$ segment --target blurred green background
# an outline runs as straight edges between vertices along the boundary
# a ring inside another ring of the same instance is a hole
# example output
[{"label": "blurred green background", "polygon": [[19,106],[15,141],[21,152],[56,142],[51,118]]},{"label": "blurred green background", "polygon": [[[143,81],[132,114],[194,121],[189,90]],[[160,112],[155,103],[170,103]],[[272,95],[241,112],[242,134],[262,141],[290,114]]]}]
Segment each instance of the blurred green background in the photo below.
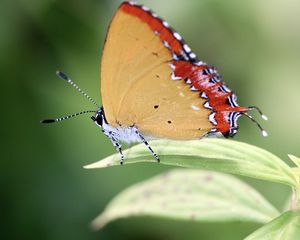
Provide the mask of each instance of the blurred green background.
[{"label": "blurred green background", "polygon": [[[44,239],[51,240],[74,239],[223,239],[240,239],[260,226],[252,223],[230,223],[206,224],[143,218],[115,221],[100,232],[92,232],[89,227],[90,221],[101,212],[110,199],[125,187],[166,170],[166,166],[155,164],[143,164],[99,170],[85,170],[81,167],[115,152],[109,141],[92,122],[87,115],[59,124],[45,126],[38,123],[42,119],[94,108],[91,104],[54,74],[57,69],[64,70],[89,94],[100,102],[99,62],[107,28],[114,12],[121,1],[103,0],[76,1],[72,0],[23,0],[9,1],[3,0],[0,9],[0,49],[1,99],[1,214],[0,239]],[[240,131],[235,139],[262,147],[287,160],[288,152],[300,156],[300,93],[300,0],[251,0],[246,1],[230,0],[172,0],[141,0],[140,2],[152,8],[182,34],[200,59],[216,66],[226,82],[237,94],[241,105],[256,105],[261,107],[270,120],[262,123],[271,136],[263,138],[257,128],[247,119],[240,119]],[[254,186],[276,206],[281,209],[290,191],[287,187],[244,178],[249,183]]]}]

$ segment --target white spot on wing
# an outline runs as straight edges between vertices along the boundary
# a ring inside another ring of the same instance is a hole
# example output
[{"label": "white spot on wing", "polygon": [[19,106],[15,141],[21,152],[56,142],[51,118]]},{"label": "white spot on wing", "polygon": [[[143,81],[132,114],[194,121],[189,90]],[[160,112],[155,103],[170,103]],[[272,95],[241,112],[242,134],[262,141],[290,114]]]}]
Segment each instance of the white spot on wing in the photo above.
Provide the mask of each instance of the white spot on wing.
[{"label": "white spot on wing", "polygon": [[200,91],[198,89],[193,86],[190,88],[190,90],[195,91]]},{"label": "white spot on wing", "polygon": [[181,80],[182,78],[175,75],[173,71],[171,75],[172,80]]},{"label": "white spot on wing", "polygon": [[179,33],[175,32],[173,34],[176,39],[180,41],[182,40],[182,38]]},{"label": "white spot on wing", "polygon": [[149,11],[150,9],[148,7],[144,6],[142,6],[142,9],[145,11]]},{"label": "white spot on wing", "polygon": [[211,110],[212,108],[209,103],[210,102],[205,102],[204,107]]},{"label": "white spot on wing", "polygon": [[196,58],[196,54],[195,53],[191,53],[189,54],[190,58],[195,59]]},{"label": "white spot on wing", "polygon": [[238,105],[236,101],[236,99],[237,99],[235,95],[234,94],[230,96],[229,95],[228,100],[229,102],[232,107],[238,107]]},{"label": "white spot on wing", "polygon": [[169,26],[169,24],[165,21],[162,22],[164,26],[168,28]]},{"label": "white spot on wing", "polygon": [[224,91],[228,93],[232,91],[225,85],[222,85],[221,87]]},{"label": "white spot on wing", "polygon": [[190,79],[187,79],[186,82],[187,84],[191,84],[192,83]]},{"label": "white spot on wing", "polygon": [[169,49],[171,49],[171,47],[167,41],[163,41],[164,46],[168,48]]},{"label": "white spot on wing", "polygon": [[172,54],[174,60],[179,60],[178,56],[174,53],[173,52],[173,56]]},{"label": "white spot on wing", "polygon": [[191,48],[186,44],[183,45],[184,50],[188,53],[191,52]]},{"label": "white spot on wing", "polygon": [[199,62],[195,63],[197,66],[205,65],[206,64],[202,61],[197,61]]},{"label": "white spot on wing", "polygon": [[214,83],[220,82],[219,78],[218,77],[214,77],[210,79],[212,80],[211,81]]},{"label": "white spot on wing", "polygon": [[181,51],[181,55],[183,56],[186,61],[190,60],[189,59],[185,52],[183,51]]},{"label": "white spot on wing", "polygon": [[158,16],[156,13],[152,12],[152,16],[155,18],[159,17]]},{"label": "white spot on wing", "polygon": [[237,112],[232,112],[228,115],[228,119],[230,123],[231,127],[232,128],[236,128],[238,126],[237,123],[238,118],[242,115]]},{"label": "white spot on wing", "polygon": [[217,125],[217,123],[215,119],[215,117],[216,113],[214,111],[213,113],[209,115],[209,120],[213,125]]},{"label": "white spot on wing", "polygon": [[199,107],[193,104],[192,103],[191,108],[194,110],[199,111],[201,109]]},{"label": "white spot on wing", "polygon": [[208,99],[208,98],[205,92],[202,92],[201,95],[202,98],[207,99]]}]

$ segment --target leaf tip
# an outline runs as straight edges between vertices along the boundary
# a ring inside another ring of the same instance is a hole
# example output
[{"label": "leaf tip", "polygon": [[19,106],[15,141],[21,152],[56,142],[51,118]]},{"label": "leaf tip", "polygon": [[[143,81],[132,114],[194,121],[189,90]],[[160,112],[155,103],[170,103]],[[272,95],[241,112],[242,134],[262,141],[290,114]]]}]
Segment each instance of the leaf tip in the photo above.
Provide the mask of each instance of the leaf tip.
[{"label": "leaf tip", "polygon": [[94,169],[93,164],[91,164],[83,166],[84,169],[93,169],[93,167]]},{"label": "leaf tip", "polygon": [[291,154],[288,154],[288,158],[289,157],[291,161],[293,161],[294,164],[299,168],[300,168],[300,158],[297,157]]},{"label": "leaf tip", "polygon": [[97,217],[97,218],[93,220],[90,224],[90,229],[95,232],[101,230],[107,223],[103,218]]},{"label": "leaf tip", "polygon": [[83,166],[84,169],[91,169],[104,168],[111,167],[115,165],[114,163],[110,161],[100,160],[100,161],[90,164]]}]

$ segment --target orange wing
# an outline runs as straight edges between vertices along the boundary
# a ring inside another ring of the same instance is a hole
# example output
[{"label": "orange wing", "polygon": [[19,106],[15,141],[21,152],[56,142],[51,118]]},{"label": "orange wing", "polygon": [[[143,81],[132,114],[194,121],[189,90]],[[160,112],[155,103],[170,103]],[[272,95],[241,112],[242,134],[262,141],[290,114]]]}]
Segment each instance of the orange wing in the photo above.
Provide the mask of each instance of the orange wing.
[{"label": "orange wing", "polygon": [[[171,76],[173,72],[172,65],[173,57],[170,48],[172,47],[179,51],[181,46],[174,40],[168,46],[166,41],[164,45],[161,35],[163,34],[167,37],[176,39],[171,32],[157,34],[151,28],[148,21],[153,21],[153,16],[146,12],[138,12],[139,8],[132,6],[127,2],[122,4],[114,17],[109,30],[102,58],[101,67],[101,88],[102,100],[104,109],[108,123],[114,127],[128,127],[133,125],[137,126],[141,133],[147,136],[172,139],[198,139],[214,127],[207,119],[211,111],[203,107],[205,100],[200,97],[198,92],[192,92],[189,86],[183,81],[173,80]],[[149,14],[144,16],[150,19],[142,20],[141,16],[135,16],[140,13]],[[164,23],[156,23],[158,28]],[[134,10],[137,12],[129,12]]]},{"label": "orange wing", "polygon": [[101,90],[103,105],[108,123],[114,127],[125,127],[136,126],[142,134],[155,138],[183,139],[183,140],[200,138],[207,133],[221,132],[225,136],[233,136],[238,130],[237,119],[243,112],[247,112],[251,108],[239,107],[234,94],[224,83],[214,68],[198,60],[195,55],[177,32],[170,28],[168,24],[147,8],[130,2],[124,2],[114,16],[108,33],[101,64]]}]

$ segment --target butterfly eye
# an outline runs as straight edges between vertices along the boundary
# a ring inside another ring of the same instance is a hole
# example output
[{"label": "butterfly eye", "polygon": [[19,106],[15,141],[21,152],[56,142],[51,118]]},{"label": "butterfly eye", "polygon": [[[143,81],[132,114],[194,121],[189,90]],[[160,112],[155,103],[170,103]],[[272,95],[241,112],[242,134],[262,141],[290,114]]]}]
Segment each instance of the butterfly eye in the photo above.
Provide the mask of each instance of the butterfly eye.
[{"label": "butterfly eye", "polygon": [[103,118],[101,114],[97,114],[95,120],[96,123],[100,126],[102,126],[103,122]]},{"label": "butterfly eye", "polygon": [[91,118],[97,125],[102,126],[103,122],[103,118],[102,114],[98,113],[97,112],[96,116],[92,116]]}]

